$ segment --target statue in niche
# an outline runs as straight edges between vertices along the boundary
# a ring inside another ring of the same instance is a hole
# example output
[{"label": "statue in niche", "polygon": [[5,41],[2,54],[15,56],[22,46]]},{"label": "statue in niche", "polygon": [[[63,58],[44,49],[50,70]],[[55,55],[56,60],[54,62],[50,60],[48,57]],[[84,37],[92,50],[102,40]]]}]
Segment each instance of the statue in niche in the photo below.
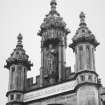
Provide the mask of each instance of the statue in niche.
[{"label": "statue in niche", "polygon": [[48,69],[49,74],[51,74],[52,71],[53,73],[54,67],[54,56],[50,53],[49,52],[47,61]]},{"label": "statue in niche", "polygon": [[54,53],[55,52],[55,48],[54,50],[52,44],[49,44],[49,52]]}]

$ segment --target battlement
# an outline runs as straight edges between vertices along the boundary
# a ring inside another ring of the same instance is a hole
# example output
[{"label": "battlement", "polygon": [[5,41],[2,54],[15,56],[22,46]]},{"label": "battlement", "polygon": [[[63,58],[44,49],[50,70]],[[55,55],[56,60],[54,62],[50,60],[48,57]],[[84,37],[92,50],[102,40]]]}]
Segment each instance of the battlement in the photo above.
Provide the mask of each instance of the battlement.
[{"label": "battlement", "polygon": [[26,90],[25,88],[26,91],[35,89],[40,87],[40,75],[39,75],[34,78],[36,78],[36,82],[34,84],[33,79],[33,77],[29,78],[27,78],[26,83]]},{"label": "battlement", "polygon": [[35,83],[33,77],[29,78],[27,78],[26,82],[26,86],[25,90],[28,91],[34,90],[45,87],[53,85],[58,84],[62,82],[64,82],[70,80],[74,80],[75,74],[74,72],[71,72],[71,67],[66,67],[65,69],[66,73],[65,76],[65,80],[60,82],[60,81],[57,82],[53,84],[50,84],[50,83],[45,86],[41,87],[40,86],[40,75],[37,75],[35,78]]}]

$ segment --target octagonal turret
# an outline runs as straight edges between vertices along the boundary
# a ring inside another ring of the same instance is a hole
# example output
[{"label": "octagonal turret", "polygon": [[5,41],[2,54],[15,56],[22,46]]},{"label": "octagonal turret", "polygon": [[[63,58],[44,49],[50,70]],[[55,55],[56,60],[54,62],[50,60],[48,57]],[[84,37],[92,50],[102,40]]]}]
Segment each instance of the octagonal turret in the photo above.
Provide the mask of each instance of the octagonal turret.
[{"label": "octagonal turret", "polygon": [[29,56],[26,54],[24,49],[23,48],[22,40],[23,38],[21,34],[19,34],[17,38],[18,39],[16,47],[12,53],[11,55],[6,61],[7,64],[4,66],[9,69],[12,64],[17,64],[21,63],[28,68],[29,71],[32,65],[32,63],[28,60]]}]

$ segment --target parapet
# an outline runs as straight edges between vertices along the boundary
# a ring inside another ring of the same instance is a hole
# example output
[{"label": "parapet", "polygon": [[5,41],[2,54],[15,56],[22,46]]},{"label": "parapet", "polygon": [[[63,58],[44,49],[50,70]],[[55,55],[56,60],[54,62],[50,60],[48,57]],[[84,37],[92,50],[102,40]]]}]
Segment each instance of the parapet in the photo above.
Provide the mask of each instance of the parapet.
[{"label": "parapet", "polygon": [[27,78],[26,83],[26,89],[25,90],[27,91],[39,88],[40,86],[40,75],[39,75],[34,78],[36,78],[36,82],[34,84],[33,79],[33,77],[29,78]]},{"label": "parapet", "polygon": [[65,68],[66,74],[66,80],[70,80],[74,79],[75,75],[75,73],[71,71],[71,67],[67,67]]}]

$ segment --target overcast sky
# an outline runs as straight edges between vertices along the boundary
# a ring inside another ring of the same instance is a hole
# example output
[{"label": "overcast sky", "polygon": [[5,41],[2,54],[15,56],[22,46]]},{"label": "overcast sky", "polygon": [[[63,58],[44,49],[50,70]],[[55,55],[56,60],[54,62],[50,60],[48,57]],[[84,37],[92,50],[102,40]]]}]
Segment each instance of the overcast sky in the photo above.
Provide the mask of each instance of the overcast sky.
[{"label": "overcast sky", "polygon": [[[9,74],[8,70],[3,68],[6,60],[10,55],[15,47],[17,42],[17,35],[21,32],[24,38],[23,40],[24,46],[24,48],[29,56],[31,61],[33,62],[34,66],[32,69],[31,73],[28,73],[28,77],[34,76],[39,73],[40,63],[40,39],[41,39],[37,34],[40,28],[40,24],[42,23],[45,16],[49,11],[50,9],[50,0],[0,0],[0,52],[0,87],[0,104],[3,105],[7,102],[7,99],[5,95],[8,88],[8,78]],[[96,38],[100,43],[100,44],[97,48],[95,53],[96,61],[96,71],[99,75],[102,80],[102,82],[105,86],[105,39],[105,0],[57,0],[58,6],[57,4],[57,9],[59,13],[60,13],[64,20],[67,24],[67,26],[71,31],[71,32],[68,36],[68,44],[71,43],[71,39],[75,33],[78,27],[79,23],[79,15],[81,11],[84,11],[86,15],[86,21],[89,28],[96,37]],[[74,55],[71,49],[67,47],[67,66],[72,66],[72,70],[73,72],[74,59]]]}]

